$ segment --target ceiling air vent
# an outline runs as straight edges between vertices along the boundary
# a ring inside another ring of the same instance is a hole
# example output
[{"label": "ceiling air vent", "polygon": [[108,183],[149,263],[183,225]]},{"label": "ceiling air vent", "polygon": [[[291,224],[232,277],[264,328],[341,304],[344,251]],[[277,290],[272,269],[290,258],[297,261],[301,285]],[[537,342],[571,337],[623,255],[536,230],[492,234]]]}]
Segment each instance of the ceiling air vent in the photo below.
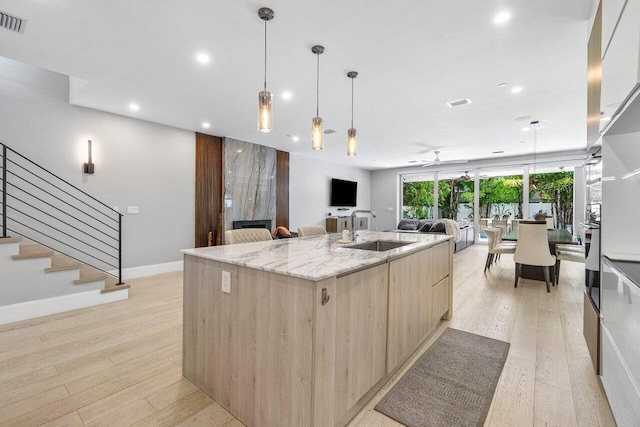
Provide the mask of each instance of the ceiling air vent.
[{"label": "ceiling air vent", "polygon": [[328,129],[324,131],[324,134],[328,135],[331,134],[336,133],[336,131],[332,129]]},{"label": "ceiling air vent", "polygon": [[470,104],[471,102],[471,100],[467,98],[466,98],[464,99],[463,99],[447,102],[447,105],[451,108],[458,107],[464,105]]},{"label": "ceiling air vent", "polygon": [[26,20],[9,14],[0,10],[0,27],[22,34],[24,32],[26,25]]}]

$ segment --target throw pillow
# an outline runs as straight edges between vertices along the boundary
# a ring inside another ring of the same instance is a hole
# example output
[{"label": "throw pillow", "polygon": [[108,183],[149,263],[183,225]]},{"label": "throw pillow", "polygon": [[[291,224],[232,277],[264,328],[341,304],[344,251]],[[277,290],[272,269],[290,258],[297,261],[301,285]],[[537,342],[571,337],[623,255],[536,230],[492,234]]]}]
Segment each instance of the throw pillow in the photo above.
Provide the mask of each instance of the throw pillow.
[{"label": "throw pillow", "polygon": [[418,222],[418,220],[414,219],[402,219],[399,223],[397,228],[400,230],[417,230]]}]

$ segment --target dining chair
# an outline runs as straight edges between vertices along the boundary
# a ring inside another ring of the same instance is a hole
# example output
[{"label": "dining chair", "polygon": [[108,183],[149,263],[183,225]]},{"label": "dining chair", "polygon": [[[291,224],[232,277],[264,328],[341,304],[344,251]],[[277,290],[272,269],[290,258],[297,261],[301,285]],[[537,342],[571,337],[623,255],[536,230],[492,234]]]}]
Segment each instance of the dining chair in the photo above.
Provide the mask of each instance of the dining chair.
[{"label": "dining chair", "polygon": [[326,228],[322,226],[305,226],[301,227],[298,227],[297,232],[298,230],[298,237],[303,237],[323,235],[327,234]]},{"label": "dining chair", "polygon": [[488,241],[488,253],[484,271],[486,274],[486,270],[490,268],[494,261],[497,256],[504,253],[515,253],[516,246],[512,244],[502,243],[499,241],[502,229],[495,227],[485,229]]},{"label": "dining chair", "polygon": [[585,232],[584,227],[580,227],[581,242],[579,245],[563,244],[556,245],[556,253],[555,282],[557,286],[559,283],[560,266],[561,261],[570,261],[574,262],[585,263]]},{"label": "dining chair", "polygon": [[511,227],[512,231],[514,231],[518,229],[519,222],[522,220],[518,219],[514,219],[513,218]]},{"label": "dining chair", "polygon": [[482,233],[488,226],[488,219],[480,219],[479,222],[479,232]]},{"label": "dining chair", "polygon": [[519,225],[518,236],[518,240],[514,256],[515,266],[515,282],[514,287],[517,287],[519,278],[521,274],[522,265],[538,266],[543,268],[547,292],[550,292],[550,278],[549,267],[554,266],[556,262],[556,257],[550,253],[547,229],[545,224],[533,223],[526,221],[521,221]]},{"label": "dining chair", "polygon": [[548,230],[554,229],[555,228],[554,219],[549,217],[545,219],[546,221],[546,225]]},{"label": "dining chair", "polygon": [[501,239],[508,231],[508,224],[507,220],[494,220],[492,225],[493,227],[497,227],[503,229],[503,234],[502,232]]},{"label": "dining chair", "polygon": [[255,242],[264,241],[269,241],[273,239],[269,230],[265,228],[247,228],[241,229],[229,230],[225,231],[225,245],[235,244]]}]

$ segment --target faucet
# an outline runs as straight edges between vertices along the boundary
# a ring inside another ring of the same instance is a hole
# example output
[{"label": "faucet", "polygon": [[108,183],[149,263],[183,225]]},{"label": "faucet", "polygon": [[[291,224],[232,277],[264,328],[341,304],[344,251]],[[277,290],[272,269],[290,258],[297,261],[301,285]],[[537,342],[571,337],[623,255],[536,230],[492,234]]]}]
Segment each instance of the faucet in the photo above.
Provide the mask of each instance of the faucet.
[{"label": "faucet", "polygon": [[371,213],[372,217],[376,219],[377,215],[376,212],[371,210],[354,210],[351,214],[351,239],[354,243],[355,242],[357,237],[358,236],[356,231],[355,230],[355,218],[357,217],[356,213]]}]

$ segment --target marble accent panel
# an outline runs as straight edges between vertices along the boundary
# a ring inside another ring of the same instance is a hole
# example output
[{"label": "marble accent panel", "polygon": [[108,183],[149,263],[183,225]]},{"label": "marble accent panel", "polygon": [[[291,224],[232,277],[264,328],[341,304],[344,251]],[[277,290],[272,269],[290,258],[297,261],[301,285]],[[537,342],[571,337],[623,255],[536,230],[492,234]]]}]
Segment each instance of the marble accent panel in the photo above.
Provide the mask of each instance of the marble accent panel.
[{"label": "marble accent panel", "polygon": [[224,166],[225,170],[224,183],[224,230],[233,229],[233,221],[271,219],[272,231],[276,224],[276,149],[229,138],[224,139]]},{"label": "marble accent panel", "polygon": [[[300,278],[317,281],[351,272],[431,247],[453,237],[443,234],[430,234],[360,231],[356,243],[340,243],[341,234],[337,233],[315,236],[238,244],[183,250],[184,254]],[[375,240],[408,242],[408,245],[381,252],[349,248],[353,245]]]}]

